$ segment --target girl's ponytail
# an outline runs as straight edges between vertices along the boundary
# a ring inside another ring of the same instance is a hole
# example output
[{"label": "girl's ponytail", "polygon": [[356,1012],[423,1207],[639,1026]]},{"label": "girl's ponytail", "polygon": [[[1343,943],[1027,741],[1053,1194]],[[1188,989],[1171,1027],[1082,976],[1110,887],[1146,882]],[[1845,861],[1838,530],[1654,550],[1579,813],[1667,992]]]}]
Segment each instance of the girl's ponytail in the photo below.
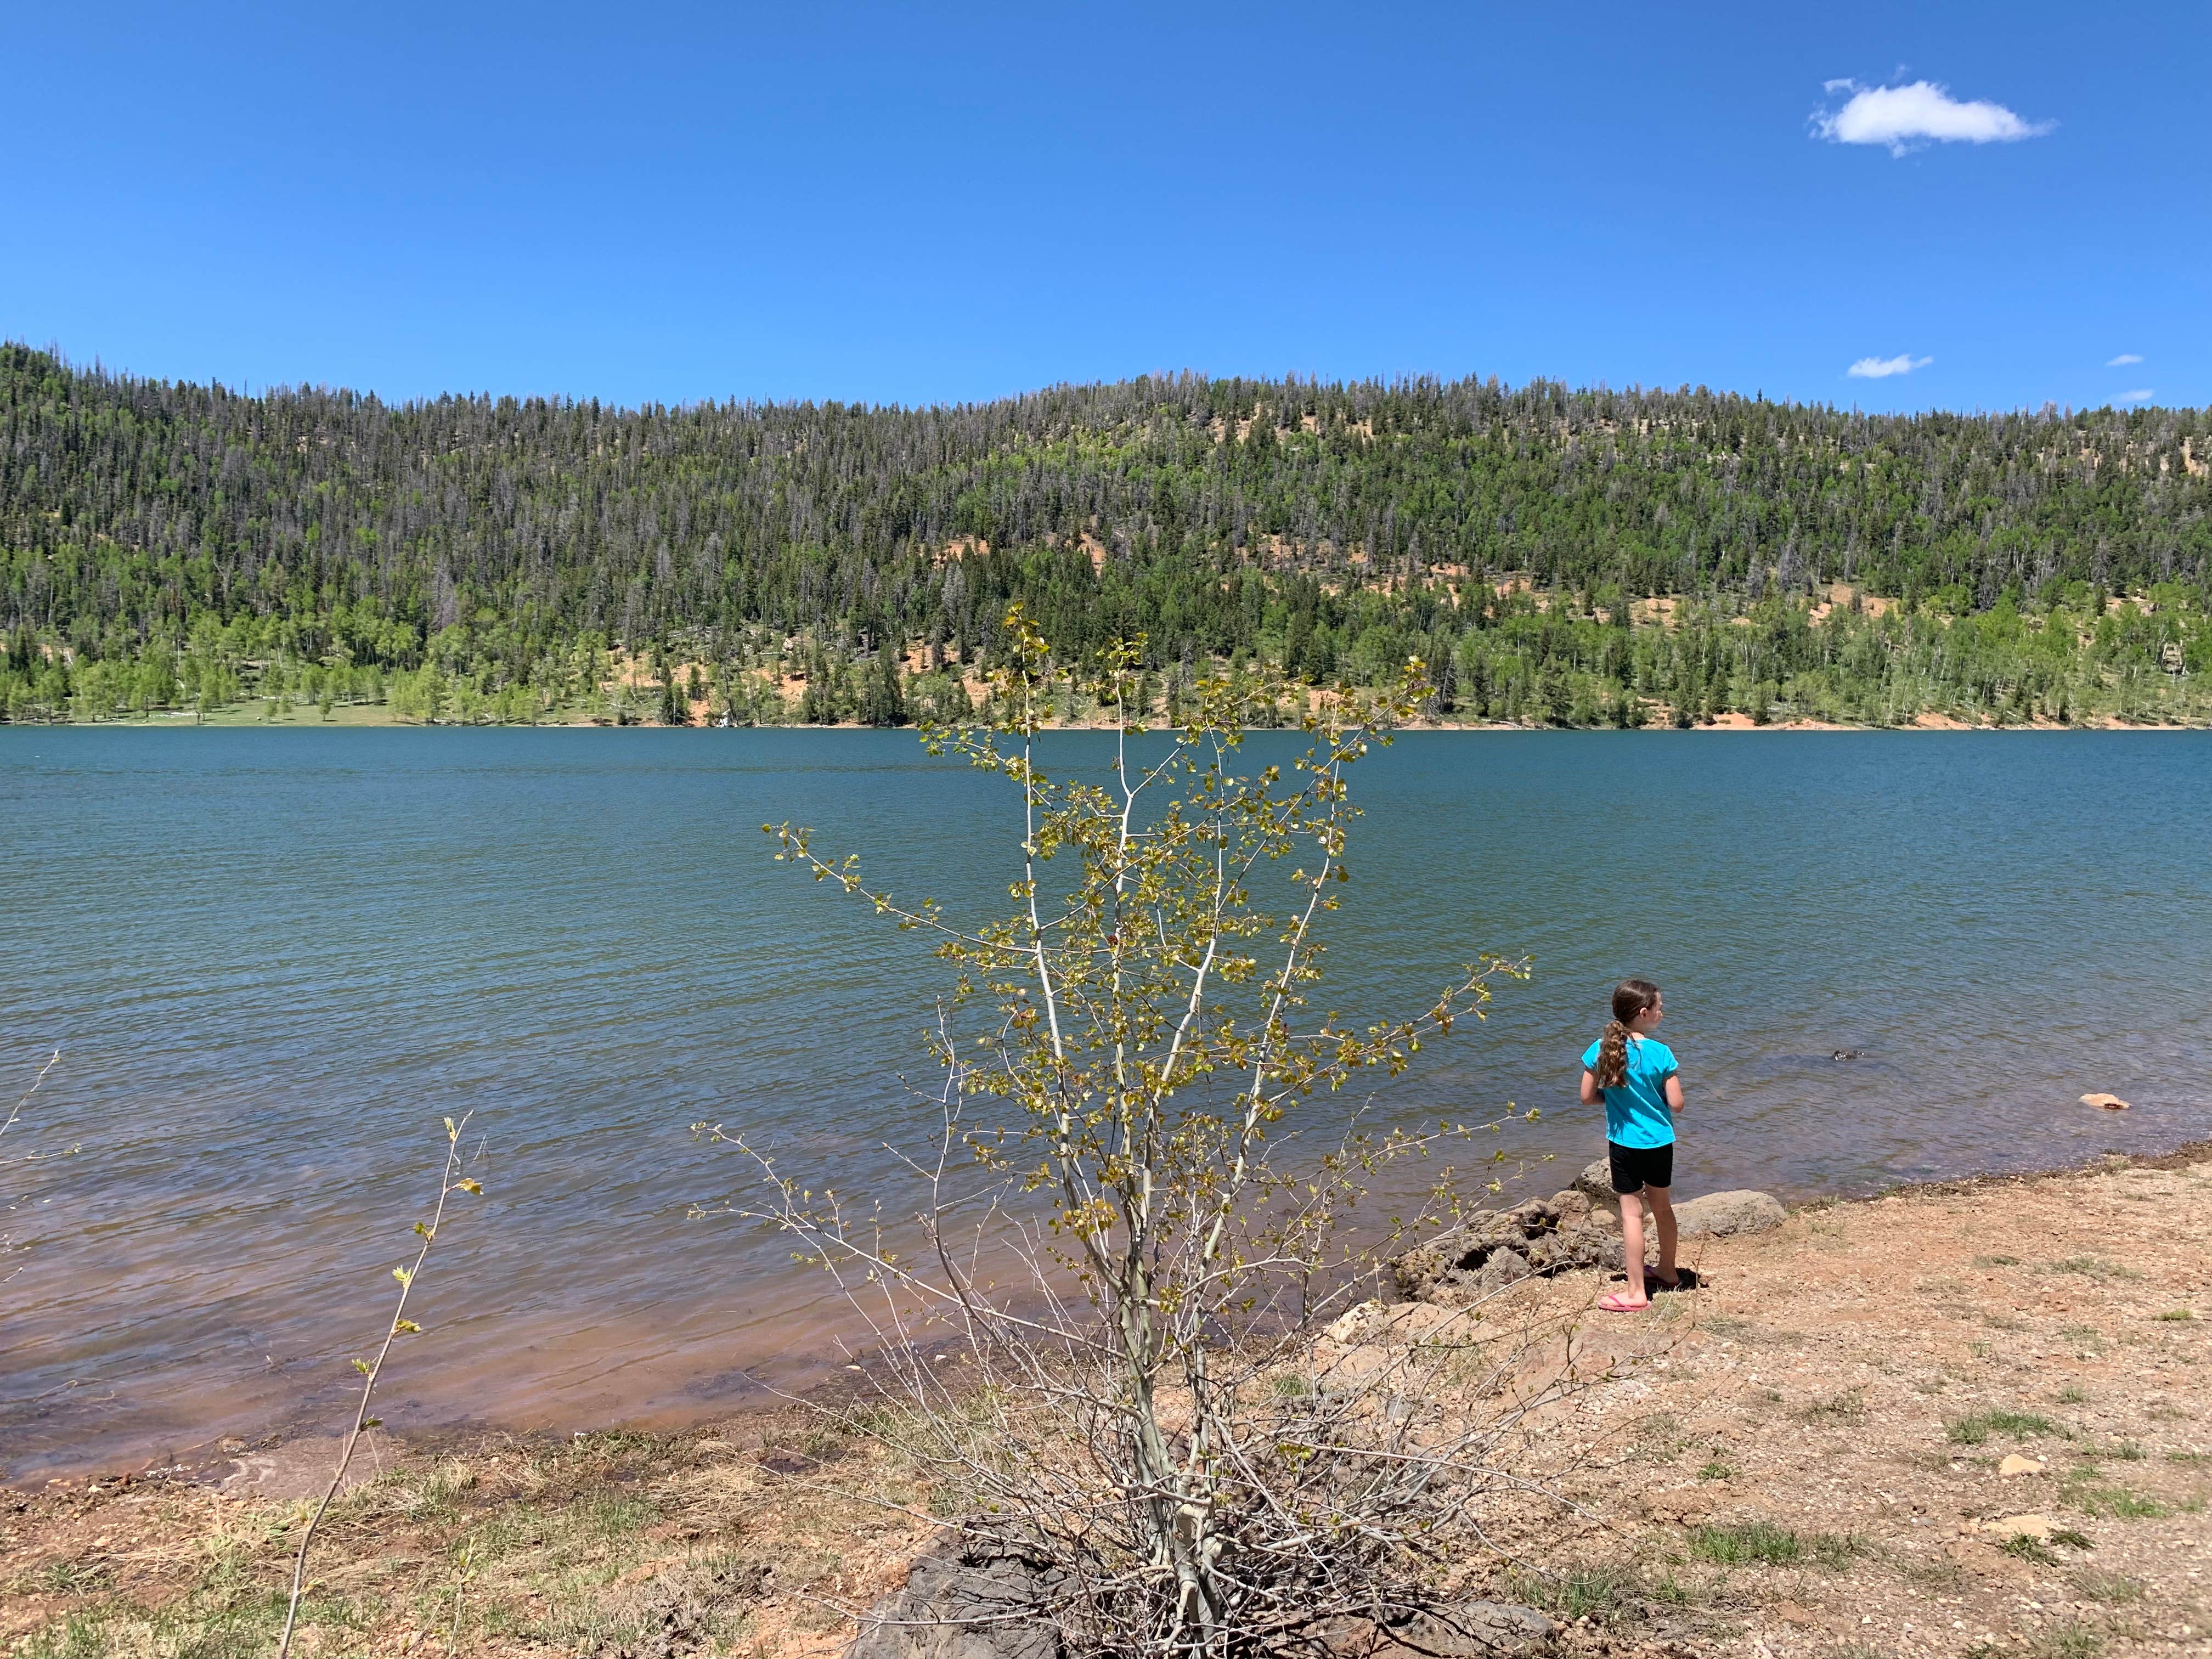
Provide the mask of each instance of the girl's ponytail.
[{"label": "girl's ponytail", "polygon": [[1631,1022],[1650,1008],[1659,996],[1659,988],[1651,982],[1637,977],[1622,981],[1612,995],[1612,1017],[1601,1038],[1595,1077],[1599,1088],[1623,1087],[1627,1081],[1626,1048]]},{"label": "girl's ponytail", "polygon": [[1601,1036],[1595,1074],[1596,1082],[1601,1088],[1625,1087],[1626,1080],[1626,1048],[1629,1031],[1627,1026],[1615,1018],[1607,1024]]}]

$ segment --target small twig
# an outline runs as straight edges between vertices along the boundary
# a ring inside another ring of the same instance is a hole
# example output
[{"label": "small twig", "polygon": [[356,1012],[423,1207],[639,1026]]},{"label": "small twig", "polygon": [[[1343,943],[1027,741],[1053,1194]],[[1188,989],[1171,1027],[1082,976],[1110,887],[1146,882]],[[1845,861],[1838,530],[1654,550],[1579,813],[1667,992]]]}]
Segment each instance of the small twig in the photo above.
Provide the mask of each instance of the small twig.
[{"label": "small twig", "polygon": [[4,1136],[6,1131],[18,1121],[24,1108],[36,1093],[48,1074],[61,1057],[61,1050],[58,1046],[40,1069],[30,1086],[15,1103],[5,1121],[0,1122],[0,1136]]},{"label": "small twig", "polygon": [[469,1118],[465,1115],[458,1125],[451,1117],[444,1121],[448,1146],[436,1205],[431,1222],[415,1224],[422,1242],[412,1267],[392,1269],[401,1288],[394,1314],[373,1364],[356,1358],[353,1363],[364,1376],[363,1391],[333,1475],[303,1534],[297,1552],[286,1618],[277,1659],[289,1659],[299,1605],[303,1593],[307,1555],[316,1530],[339,1492],[361,1435],[381,1421],[368,1415],[371,1397],[393,1341],[401,1334],[419,1333],[420,1328],[404,1317],[408,1297],[434,1243],[448,1199],[456,1189],[481,1194],[481,1184],[472,1179],[456,1178],[460,1159],[459,1136]]},{"label": "small twig", "polygon": [[[4,1121],[0,1121],[0,1137],[18,1121],[25,1107],[38,1091],[48,1073],[58,1061],[62,1051],[58,1046],[38,1072],[30,1086],[15,1103]],[[12,1254],[15,1249],[11,1236],[0,1232],[0,1257]],[[27,1164],[40,1162],[40,1155],[35,1152],[7,1162]],[[0,1284],[11,1280],[23,1270],[19,1267],[3,1275],[0,1275]]]},{"label": "small twig", "polygon": [[473,1559],[473,1542],[465,1547],[457,1574],[448,1646],[448,1651],[458,1655],[463,1593]]}]

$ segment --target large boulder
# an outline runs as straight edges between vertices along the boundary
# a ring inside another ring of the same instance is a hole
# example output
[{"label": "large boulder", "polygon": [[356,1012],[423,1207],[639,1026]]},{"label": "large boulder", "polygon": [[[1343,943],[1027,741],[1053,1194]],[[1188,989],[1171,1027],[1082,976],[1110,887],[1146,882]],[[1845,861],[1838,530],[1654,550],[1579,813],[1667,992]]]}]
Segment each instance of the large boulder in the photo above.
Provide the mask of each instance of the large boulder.
[{"label": "large boulder", "polygon": [[1391,1267],[1397,1291],[1403,1298],[1459,1305],[1484,1298],[1531,1274],[1548,1275],[1582,1267],[1619,1266],[1620,1237],[1595,1215],[1587,1194],[1570,1188],[1547,1199],[1528,1200],[1510,1210],[1478,1212],[1394,1261]]},{"label": "large boulder", "polygon": [[1786,1211],[1780,1202],[1768,1193],[1753,1190],[1735,1190],[1706,1194],[1680,1203],[1675,1207],[1680,1234],[1682,1237],[1719,1237],[1764,1231],[1781,1224],[1786,1218]]},{"label": "large boulder", "polygon": [[1524,1251],[1528,1242],[1527,1220],[1519,1212],[1479,1211],[1412,1249],[1390,1263],[1398,1291],[1407,1299],[1421,1299],[1435,1284],[1449,1278],[1455,1283],[1478,1272],[1492,1255],[1501,1249]]},{"label": "large boulder", "polygon": [[1068,1597],[1062,1573],[1028,1552],[998,1541],[961,1534],[914,1564],[904,1588],[881,1600],[865,1614],[845,1659],[1063,1659],[1065,1646],[1055,1616]]}]

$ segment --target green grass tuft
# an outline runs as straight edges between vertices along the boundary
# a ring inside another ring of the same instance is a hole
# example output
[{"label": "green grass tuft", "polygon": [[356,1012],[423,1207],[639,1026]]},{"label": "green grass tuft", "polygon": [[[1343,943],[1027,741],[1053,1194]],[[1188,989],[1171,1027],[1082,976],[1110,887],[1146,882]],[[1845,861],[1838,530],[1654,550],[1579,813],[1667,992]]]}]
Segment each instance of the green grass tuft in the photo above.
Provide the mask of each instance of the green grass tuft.
[{"label": "green grass tuft", "polygon": [[1848,1565],[1865,1547],[1854,1534],[1803,1534],[1763,1521],[1741,1523],[1700,1525],[1689,1534],[1692,1552],[1699,1558],[1722,1565],[1794,1565],[1815,1564],[1838,1570]]},{"label": "green grass tuft", "polygon": [[9,1595],[39,1593],[78,1595],[87,1595],[101,1588],[108,1576],[106,1569],[96,1564],[83,1561],[54,1560],[18,1575],[3,1586]]},{"label": "green grass tuft", "polygon": [[1947,1425],[1948,1438],[1955,1443],[1969,1445],[1984,1444],[1993,1432],[2020,1437],[2050,1434],[2070,1439],[2070,1433],[2050,1419],[2039,1414],[1994,1409],[1950,1420]]},{"label": "green grass tuft", "polygon": [[2157,1500],[2130,1491],[2124,1487],[2078,1476],[2070,1478],[2061,1492],[2062,1500],[2091,1516],[2127,1520],[2160,1518],[2171,1512],[2166,1505]]},{"label": "green grass tuft", "polygon": [[2113,1605],[2126,1605],[2145,1601],[2148,1589],[2142,1581],[2118,1572],[2086,1568],[2074,1575],[2070,1585],[2082,1599]]},{"label": "green grass tuft", "polygon": [[1613,1565],[1571,1569],[1549,1575],[1510,1574],[1509,1581],[1515,1595],[1569,1622],[1587,1618],[1601,1623],[1617,1621],[1633,1611],[1634,1580],[1626,1569]]},{"label": "green grass tuft", "polygon": [[2039,1632],[2014,1651],[2023,1659],[2094,1659],[2106,1650],[2106,1637],[2093,1626],[2076,1621],[2049,1628]]},{"label": "green grass tuft", "polygon": [[1869,1413],[1862,1392],[1852,1388],[1826,1399],[1808,1402],[1802,1410],[1801,1415],[1808,1422],[1828,1420],[1856,1423],[1864,1419]]},{"label": "green grass tuft", "polygon": [[2143,1277],[2140,1272],[2096,1256],[2081,1255],[2045,1264],[2041,1271],[2049,1273],[2075,1273],[2099,1279],[2135,1279]]}]

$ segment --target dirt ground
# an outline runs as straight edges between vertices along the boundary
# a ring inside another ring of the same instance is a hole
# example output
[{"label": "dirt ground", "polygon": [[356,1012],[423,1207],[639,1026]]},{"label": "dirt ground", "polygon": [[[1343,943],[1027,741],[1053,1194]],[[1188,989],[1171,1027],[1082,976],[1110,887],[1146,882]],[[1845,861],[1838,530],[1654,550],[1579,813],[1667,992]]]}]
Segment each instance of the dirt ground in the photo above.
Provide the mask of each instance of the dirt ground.
[{"label": "dirt ground", "polygon": [[[1529,1494],[1496,1517],[1497,1559],[1467,1564],[1471,1584],[1551,1613],[1567,1654],[1844,1659],[1920,1655],[2039,1659],[2212,1652],[2212,1382],[2206,1379],[2212,1147],[2161,1160],[2112,1159],[2087,1173],[1957,1184],[1801,1210],[1768,1234],[1700,1242],[1685,1252],[1704,1282],[1634,1316],[1595,1312],[1601,1273],[1525,1281],[1486,1306],[1486,1315],[1553,1321],[1583,1385],[1528,1440]],[[883,1455],[789,1413],[673,1435],[612,1433],[551,1443],[504,1437],[380,1446],[319,1534],[301,1652],[320,1655],[829,1656],[850,1638],[844,1613],[896,1584],[927,1535],[926,1495]],[[214,1659],[272,1653],[297,1531],[327,1446],[233,1447],[204,1468],[0,1493],[0,1650],[52,1659],[137,1655]],[[1425,1308],[1392,1328],[1433,1334],[1443,1315]]]},{"label": "dirt ground", "polygon": [[[1658,1298],[1651,1316],[1590,1315],[1580,1322],[1580,1368],[1604,1377],[1562,1412],[1553,1480],[1589,1515],[1564,1535],[1539,1522],[1518,1544],[1553,1570],[1532,1596],[1573,1622],[1571,1644],[1598,1651],[1764,1656],[2212,1654],[2211,1385],[2205,1376],[2212,1148],[2162,1160],[2112,1159],[2094,1173],[1961,1183],[1801,1211],[1766,1235],[1702,1242],[1685,1250],[1705,1281],[1695,1292]],[[1535,1299],[1590,1298],[1595,1284],[1559,1281],[1525,1291]]]}]

